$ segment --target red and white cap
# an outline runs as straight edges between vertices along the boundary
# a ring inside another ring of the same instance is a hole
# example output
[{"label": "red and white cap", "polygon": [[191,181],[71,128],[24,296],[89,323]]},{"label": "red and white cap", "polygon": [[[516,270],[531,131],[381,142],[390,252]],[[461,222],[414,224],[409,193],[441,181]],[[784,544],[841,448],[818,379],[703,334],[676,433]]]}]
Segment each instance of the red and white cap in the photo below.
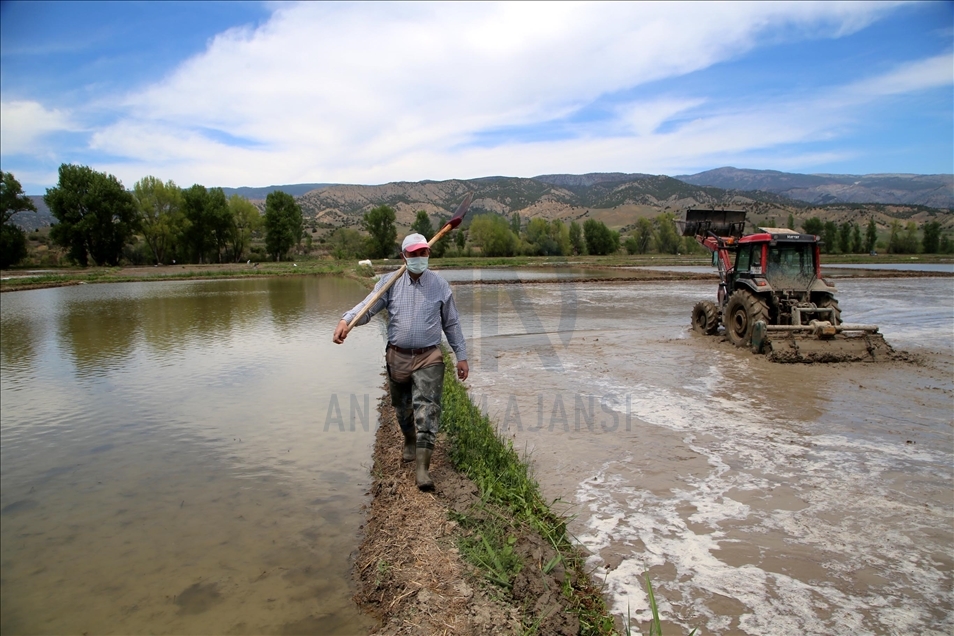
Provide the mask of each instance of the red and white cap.
[{"label": "red and white cap", "polygon": [[420,249],[429,247],[428,243],[424,236],[418,233],[413,233],[406,236],[402,243],[402,252],[412,252]]}]

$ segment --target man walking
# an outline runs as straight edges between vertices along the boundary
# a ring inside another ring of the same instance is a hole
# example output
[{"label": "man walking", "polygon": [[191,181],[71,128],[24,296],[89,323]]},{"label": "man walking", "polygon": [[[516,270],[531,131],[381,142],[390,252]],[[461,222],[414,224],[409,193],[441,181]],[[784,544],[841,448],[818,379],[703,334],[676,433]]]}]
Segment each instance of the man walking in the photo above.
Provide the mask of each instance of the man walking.
[{"label": "man walking", "polygon": [[[444,367],[440,346],[441,334],[445,333],[456,358],[457,377],[462,381],[468,377],[469,371],[465,343],[459,322],[459,316],[448,282],[428,269],[429,246],[423,235],[412,232],[402,241],[402,257],[408,268],[356,324],[366,324],[372,316],[384,309],[389,313],[386,360],[391,398],[405,442],[402,457],[405,462],[416,461],[416,483],[420,490],[433,490],[433,483],[429,474],[429,465],[440,422]],[[367,303],[395,274],[382,278],[368,297],[343,315],[334,332],[333,341],[337,344],[343,343],[349,331],[348,325]]]}]

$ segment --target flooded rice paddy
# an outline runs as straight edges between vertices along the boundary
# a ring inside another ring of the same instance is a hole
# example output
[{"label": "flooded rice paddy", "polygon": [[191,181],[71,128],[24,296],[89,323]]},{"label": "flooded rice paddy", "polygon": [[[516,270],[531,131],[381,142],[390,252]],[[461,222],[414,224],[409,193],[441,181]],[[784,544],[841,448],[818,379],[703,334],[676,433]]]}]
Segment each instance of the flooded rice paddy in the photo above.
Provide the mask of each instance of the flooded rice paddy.
[{"label": "flooded rice paddy", "polygon": [[367,293],[358,283],[336,278],[131,283],[79,286],[3,294],[0,387],[2,410],[0,541],[2,633],[7,634],[173,634],[360,633],[372,624],[351,602],[350,554],[356,549],[369,479],[370,451],[377,422],[376,403],[381,394],[382,334],[378,325],[353,334],[345,350],[330,343],[340,313]]},{"label": "flooded rice paddy", "polygon": [[[690,307],[715,293],[713,282],[544,284],[561,273],[532,273],[542,284],[466,285],[483,273],[450,272],[471,353],[471,394],[531,458],[545,494],[573,518],[569,528],[592,554],[590,561],[618,617],[649,618],[642,577],[651,576],[669,634],[699,627],[699,634],[950,633],[954,625],[954,432],[954,279],[839,279],[845,321],[880,324],[890,344],[918,354],[918,363],[815,365],[777,365],[688,331]],[[6,633],[363,633],[373,624],[351,604],[350,560],[362,522],[383,366],[383,321],[376,319],[336,348],[330,338],[339,315],[367,292],[352,282],[330,278],[90,285],[2,295],[0,498],[1,632]]]},{"label": "flooded rice paddy", "polygon": [[691,305],[714,294],[714,284],[704,282],[609,284],[458,286],[458,303],[472,325],[471,394],[532,460],[545,494],[573,518],[569,528],[592,554],[589,562],[605,585],[611,607],[620,618],[631,614],[637,624],[650,618],[643,576],[652,580],[669,633],[732,634],[949,634],[954,628],[954,423],[954,281],[950,278],[838,280],[845,321],[880,324],[887,340],[898,348],[919,353],[919,363],[777,365],[688,330]]}]

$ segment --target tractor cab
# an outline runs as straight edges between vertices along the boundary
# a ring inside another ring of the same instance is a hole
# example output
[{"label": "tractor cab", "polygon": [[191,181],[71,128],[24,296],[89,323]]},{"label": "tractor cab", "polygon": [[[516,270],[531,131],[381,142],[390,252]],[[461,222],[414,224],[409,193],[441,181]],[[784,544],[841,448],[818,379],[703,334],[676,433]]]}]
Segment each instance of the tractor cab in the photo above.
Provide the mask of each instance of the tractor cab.
[{"label": "tractor cab", "polygon": [[738,242],[735,263],[730,274],[731,278],[730,288],[737,288],[742,283],[757,293],[770,290],[796,292],[808,292],[815,280],[820,277],[819,244],[815,235],[801,234],[786,228],[760,228],[762,232],[742,237]]}]

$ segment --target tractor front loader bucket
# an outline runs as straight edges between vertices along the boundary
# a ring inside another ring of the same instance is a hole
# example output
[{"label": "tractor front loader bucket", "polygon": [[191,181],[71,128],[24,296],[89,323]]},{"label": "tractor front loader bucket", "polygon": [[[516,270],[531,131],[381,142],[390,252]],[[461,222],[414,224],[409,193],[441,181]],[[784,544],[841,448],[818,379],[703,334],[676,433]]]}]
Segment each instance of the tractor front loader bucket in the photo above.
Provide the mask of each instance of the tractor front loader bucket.
[{"label": "tractor front loader bucket", "polygon": [[686,218],[682,223],[682,236],[708,236],[712,234],[723,237],[732,236],[738,238],[743,236],[746,211],[731,210],[687,209]]},{"label": "tractor front loader bucket", "polygon": [[769,360],[774,362],[789,363],[883,361],[894,357],[895,351],[884,339],[875,325],[845,324],[834,326],[826,321],[812,321],[810,325],[790,326],[767,326],[760,320],[755,326],[752,341],[753,352],[766,353]]}]

